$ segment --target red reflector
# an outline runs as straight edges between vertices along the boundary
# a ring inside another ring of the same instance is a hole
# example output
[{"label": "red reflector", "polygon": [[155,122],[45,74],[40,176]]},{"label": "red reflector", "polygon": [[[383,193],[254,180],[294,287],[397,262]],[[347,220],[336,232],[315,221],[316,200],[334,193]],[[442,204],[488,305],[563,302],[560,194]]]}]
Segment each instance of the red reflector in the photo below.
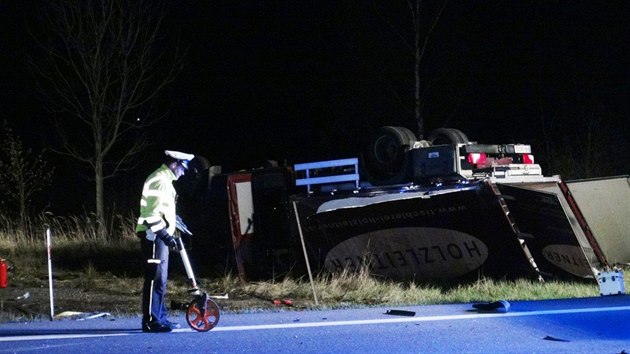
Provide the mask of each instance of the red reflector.
[{"label": "red reflector", "polygon": [[524,154],[522,155],[523,163],[526,164],[534,164],[534,156],[531,154]]},{"label": "red reflector", "polygon": [[487,158],[485,153],[469,153],[467,157],[467,159],[468,163],[472,165],[481,164],[485,163],[486,159]]}]

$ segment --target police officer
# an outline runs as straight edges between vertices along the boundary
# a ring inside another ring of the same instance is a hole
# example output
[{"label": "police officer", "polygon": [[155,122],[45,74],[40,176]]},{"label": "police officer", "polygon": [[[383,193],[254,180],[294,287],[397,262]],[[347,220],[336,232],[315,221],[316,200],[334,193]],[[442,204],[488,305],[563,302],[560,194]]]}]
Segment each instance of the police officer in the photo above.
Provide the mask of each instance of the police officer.
[{"label": "police officer", "polygon": [[169,332],[173,329],[179,328],[179,324],[168,320],[165,297],[168,273],[169,247],[176,247],[176,242],[173,236],[176,228],[176,192],[173,182],[183,175],[188,168],[189,161],[193,159],[194,155],[176,151],[166,150],[163,163],[159,168],[149,175],[144,183],[140,205],[140,216],[135,230],[140,240],[144,262],[144,278],[142,308],[143,313],[142,324],[142,332]]}]

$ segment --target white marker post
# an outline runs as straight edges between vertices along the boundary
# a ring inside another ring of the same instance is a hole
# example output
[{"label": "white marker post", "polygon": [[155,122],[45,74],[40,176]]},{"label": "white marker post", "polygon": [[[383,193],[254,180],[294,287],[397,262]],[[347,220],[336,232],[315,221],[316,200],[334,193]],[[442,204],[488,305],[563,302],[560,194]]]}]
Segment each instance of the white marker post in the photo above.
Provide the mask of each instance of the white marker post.
[{"label": "white marker post", "polygon": [[53,285],[52,267],[51,250],[51,231],[48,225],[46,232],[46,240],[47,248],[48,262],[49,284],[50,309],[50,320],[52,321],[54,318],[54,308]]}]

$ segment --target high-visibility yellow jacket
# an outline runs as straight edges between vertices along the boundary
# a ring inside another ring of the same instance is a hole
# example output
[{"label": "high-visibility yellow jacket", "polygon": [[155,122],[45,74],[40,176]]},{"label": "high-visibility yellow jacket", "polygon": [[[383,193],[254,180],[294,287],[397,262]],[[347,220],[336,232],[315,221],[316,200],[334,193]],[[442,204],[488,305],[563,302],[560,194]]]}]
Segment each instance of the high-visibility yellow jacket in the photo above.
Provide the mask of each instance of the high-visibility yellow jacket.
[{"label": "high-visibility yellow jacket", "polygon": [[149,227],[153,233],[165,228],[169,235],[174,235],[176,227],[176,198],[177,194],[172,182],[176,179],[175,174],[164,164],[147,177],[144,184],[142,194],[140,205],[140,216],[136,228],[136,232],[148,231]]}]

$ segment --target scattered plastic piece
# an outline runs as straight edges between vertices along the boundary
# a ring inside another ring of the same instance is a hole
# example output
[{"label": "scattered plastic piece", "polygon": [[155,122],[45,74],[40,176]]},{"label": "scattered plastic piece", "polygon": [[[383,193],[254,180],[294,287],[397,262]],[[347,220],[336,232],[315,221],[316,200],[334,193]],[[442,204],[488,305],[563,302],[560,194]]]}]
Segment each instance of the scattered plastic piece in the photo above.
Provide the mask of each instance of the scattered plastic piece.
[{"label": "scattered plastic piece", "polygon": [[80,316],[84,314],[83,312],[71,311],[64,311],[54,316],[55,319],[67,318],[71,317],[75,317]]},{"label": "scattered plastic piece", "polygon": [[105,312],[96,312],[90,313],[71,311],[65,311],[58,314],[53,319],[63,319],[61,318],[73,319],[79,321],[97,318],[102,317],[109,316],[112,314]]},{"label": "scattered plastic piece", "polygon": [[412,317],[415,316],[416,313],[412,311],[398,310],[387,310],[385,314],[389,315],[408,316]]},{"label": "scattered plastic piece", "polygon": [[496,302],[483,303],[473,304],[473,307],[483,312],[490,312],[505,313],[509,311],[510,306],[511,306],[509,302],[505,300],[494,301]]},{"label": "scattered plastic piece", "polygon": [[110,313],[104,312],[99,312],[101,313],[97,313],[87,314],[87,316],[79,318],[76,320],[79,321],[93,319],[101,317],[106,317],[111,315]]},{"label": "scattered plastic piece", "polygon": [[288,299],[282,299],[284,300],[279,299],[275,298],[277,299],[273,299],[272,301],[274,305],[279,305],[283,304],[289,306],[293,306],[293,304],[292,300]]},{"label": "scattered plastic piece", "polygon": [[570,342],[570,340],[563,339],[557,338],[550,336],[546,336],[542,339],[546,340],[562,342]]}]

